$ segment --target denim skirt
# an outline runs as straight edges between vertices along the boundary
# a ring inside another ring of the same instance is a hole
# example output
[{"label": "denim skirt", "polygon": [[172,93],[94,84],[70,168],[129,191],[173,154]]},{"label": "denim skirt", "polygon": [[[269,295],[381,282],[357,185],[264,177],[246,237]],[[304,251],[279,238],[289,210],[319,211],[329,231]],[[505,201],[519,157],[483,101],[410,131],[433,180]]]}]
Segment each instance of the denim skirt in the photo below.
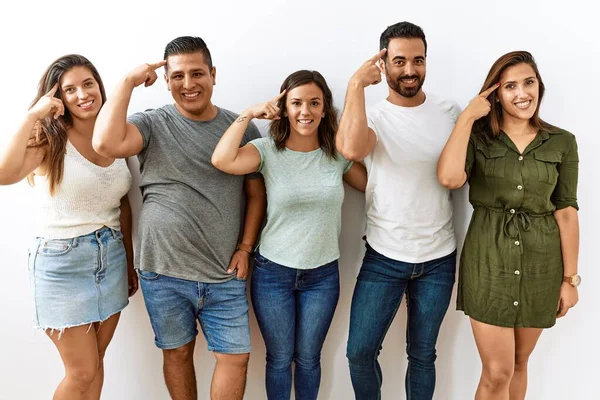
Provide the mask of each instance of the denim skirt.
[{"label": "denim skirt", "polygon": [[53,239],[37,238],[29,250],[29,273],[34,299],[34,324],[36,328],[46,330],[50,329],[62,331],[66,328],[90,324],[94,322],[100,322],[121,311],[128,303],[128,285],[126,255],[121,232],[105,227],[89,234],[69,239]]}]

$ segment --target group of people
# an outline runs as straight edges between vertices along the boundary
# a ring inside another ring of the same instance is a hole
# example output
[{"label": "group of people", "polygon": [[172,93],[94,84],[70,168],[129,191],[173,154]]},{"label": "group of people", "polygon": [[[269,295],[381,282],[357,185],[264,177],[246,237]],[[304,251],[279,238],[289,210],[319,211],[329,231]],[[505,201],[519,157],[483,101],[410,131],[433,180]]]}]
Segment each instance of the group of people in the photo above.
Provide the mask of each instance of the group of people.
[{"label": "group of people", "polygon": [[[341,119],[337,113],[328,83],[318,71],[300,70],[287,76],[273,100],[250,107],[239,115],[211,103],[216,74],[208,47],[200,37],[177,37],[166,46],[162,62],[141,65],[124,76],[108,99],[98,71],[84,56],[68,55],[53,61],[41,78],[38,93],[22,123],[0,154],[0,184],[13,184],[27,177],[37,193],[38,211],[36,238],[29,250],[29,270],[34,296],[36,326],[45,331],[60,353],[66,372],[53,399],[99,399],[103,381],[103,358],[129,297],[141,287],[157,345],[163,352],[165,382],[172,399],[197,399],[193,357],[198,321],[216,361],[210,392],[211,399],[242,399],[245,388],[250,339],[246,282],[252,257],[251,300],[266,347],[266,391],[268,399],[289,399],[293,385],[296,399],[317,399],[321,375],[321,350],[338,302],[341,213],[345,183],[366,195],[366,251],[353,294],[347,352],[355,398],[369,400],[381,398],[382,372],[377,360],[384,339],[405,294],[408,308],[406,394],[408,399],[432,399],[435,385],[436,340],[454,288],[457,256],[450,191],[468,183],[473,213],[459,263],[458,308],[469,316],[483,368],[475,399],[523,399],[527,388],[527,361],[543,329],[551,327],[577,303],[578,220],[577,189],[578,157],[575,136],[540,119],[539,110],[545,88],[532,54],[522,50],[505,54],[494,63],[479,93],[465,109],[422,89],[426,74],[427,44],[423,29],[407,21],[387,27],[380,37],[380,51],[362,65],[350,79]],[[133,88],[153,85],[160,67],[175,103],[126,116]],[[134,260],[131,232],[131,210],[126,197],[132,180],[125,158],[135,156],[140,160],[142,204]],[[367,108],[364,90],[384,78],[389,88],[389,97]],[[252,119],[270,119],[269,136],[262,138]]]}]

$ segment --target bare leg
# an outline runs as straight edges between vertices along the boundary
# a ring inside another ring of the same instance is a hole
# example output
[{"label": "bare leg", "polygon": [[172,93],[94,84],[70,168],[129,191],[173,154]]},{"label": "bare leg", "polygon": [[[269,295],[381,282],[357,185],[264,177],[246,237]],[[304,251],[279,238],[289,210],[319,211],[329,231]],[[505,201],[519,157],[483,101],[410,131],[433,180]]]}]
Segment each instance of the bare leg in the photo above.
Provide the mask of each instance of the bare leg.
[{"label": "bare leg", "polygon": [[100,398],[104,377],[104,372],[103,359],[107,348],[113,337],[120,317],[120,313],[117,313],[106,320],[101,324],[97,322],[92,329],[94,329],[96,333],[98,354],[98,368],[96,376],[90,389],[88,398],[91,400],[99,400]]},{"label": "bare leg", "polygon": [[228,354],[214,353],[217,360],[211,384],[211,400],[242,400],[245,391],[247,367],[249,358],[249,354]]},{"label": "bare leg", "polygon": [[193,357],[195,343],[195,339],[189,343],[178,348],[167,350],[163,350],[163,370],[166,384],[170,395],[173,400],[197,400],[197,389],[194,366]]},{"label": "bare leg", "polygon": [[514,374],[510,383],[510,400],[524,400],[527,387],[527,366],[529,358],[542,332],[542,329],[532,328],[515,328],[515,363]]},{"label": "bare leg", "polygon": [[48,331],[46,332],[57,348],[63,362],[65,369],[65,376],[54,393],[53,400],[87,400],[89,391],[96,377],[98,369],[98,353],[96,333],[89,325],[66,328],[60,338],[57,331],[52,332]]},{"label": "bare leg", "polygon": [[514,329],[490,325],[471,319],[471,323],[476,343],[482,363],[482,373],[475,397],[476,400],[509,400],[509,387],[514,369],[514,360],[515,348]]}]

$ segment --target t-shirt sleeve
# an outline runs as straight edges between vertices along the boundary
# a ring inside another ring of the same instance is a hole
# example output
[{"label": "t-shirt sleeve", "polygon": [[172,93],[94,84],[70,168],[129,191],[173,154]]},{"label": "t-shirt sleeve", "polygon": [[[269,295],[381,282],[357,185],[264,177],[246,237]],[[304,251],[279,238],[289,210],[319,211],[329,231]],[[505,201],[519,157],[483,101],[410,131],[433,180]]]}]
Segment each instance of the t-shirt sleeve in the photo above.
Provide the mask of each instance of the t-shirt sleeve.
[{"label": "t-shirt sleeve", "polygon": [[141,133],[143,141],[143,149],[142,151],[146,149],[150,141],[152,132],[152,118],[148,112],[139,112],[132,115],[127,118],[127,122],[133,124],[138,130]]},{"label": "t-shirt sleeve", "polygon": [[342,154],[338,152],[337,155],[338,156],[343,168],[343,174],[345,174],[349,171],[352,166],[354,162],[352,161],[350,161],[344,158]]},{"label": "t-shirt sleeve", "polygon": [[267,147],[269,139],[270,138],[260,138],[252,140],[248,143],[252,145],[258,150],[261,159],[260,164],[256,173],[259,173],[263,171],[263,168],[265,164],[265,160],[268,152]]},{"label": "t-shirt sleeve", "polygon": [[579,210],[577,199],[578,171],[578,165],[579,161],[578,152],[578,148],[575,136],[571,136],[571,144],[568,151],[564,156],[561,162],[557,167],[559,176],[558,177],[556,186],[551,197],[551,201],[556,207],[556,209],[562,209],[571,206],[578,210]]},{"label": "t-shirt sleeve", "polygon": [[372,129],[374,132],[376,136],[377,140],[378,140],[377,130],[375,124],[375,119],[374,110],[368,110],[367,113],[367,122],[368,128]]}]

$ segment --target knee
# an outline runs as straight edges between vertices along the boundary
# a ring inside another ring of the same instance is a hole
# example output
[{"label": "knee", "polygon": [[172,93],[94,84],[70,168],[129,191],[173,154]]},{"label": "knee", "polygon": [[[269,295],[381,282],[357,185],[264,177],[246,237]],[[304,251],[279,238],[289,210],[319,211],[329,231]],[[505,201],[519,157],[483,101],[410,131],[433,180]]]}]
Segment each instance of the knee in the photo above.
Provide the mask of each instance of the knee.
[{"label": "knee", "polygon": [[489,390],[493,392],[501,390],[509,386],[511,380],[514,373],[514,365],[508,363],[506,364],[498,364],[486,366],[483,367],[482,382]]},{"label": "knee", "polygon": [[80,365],[66,368],[66,376],[70,383],[75,386],[78,390],[82,392],[86,392],[91,386],[95,379],[98,372],[98,363],[89,363]]},{"label": "knee", "polygon": [[407,346],[407,353],[409,361],[413,363],[417,363],[426,366],[434,365],[435,361],[437,357],[436,350],[434,346]]},{"label": "knee", "polygon": [[225,368],[234,369],[244,373],[246,372],[249,359],[249,353],[239,354],[221,354],[215,353],[216,360],[218,365]]},{"label": "knee", "polygon": [[294,359],[293,354],[285,352],[279,353],[267,352],[266,363],[267,361],[267,367],[271,370],[285,370],[290,367]]},{"label": "knee", "polygon": [[163,350],[164,363],[185,363],[193,361],[193,356],[194,348],[190,346],[185,345],[174,349]]},{"label": "knee", "polygon": [[374,360],[377,358],[379,351],[373,351],[367,347],[359,344],[352,344],[349,342],[347,347],[346,356],[350,365],[373,365]]},{"label": "knee", "polygon": [[311,353],[312,354],[297,353],[294,357],[294,361],[296,368],[300,368],[306,370],[315,370],[320,368],[320,363],[321,357],[320,353],[315,353],[317,354]]},{"label": "knee", "polygon": [[514,367],[515,371],[526,371],[530,354],[528,353],[526,354],[516,354],[515,359],[515,365]]}]

